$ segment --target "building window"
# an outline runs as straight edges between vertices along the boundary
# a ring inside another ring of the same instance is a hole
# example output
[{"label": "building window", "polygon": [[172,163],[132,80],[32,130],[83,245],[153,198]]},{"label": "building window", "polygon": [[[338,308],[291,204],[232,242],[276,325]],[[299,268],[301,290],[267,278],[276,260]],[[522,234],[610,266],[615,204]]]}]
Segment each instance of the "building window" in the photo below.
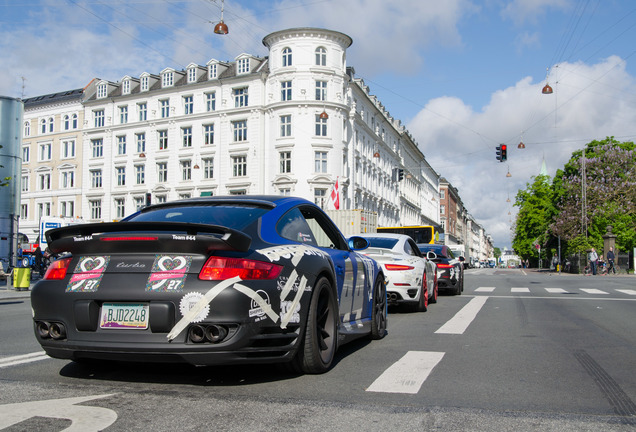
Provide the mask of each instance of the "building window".
[{"label": "building window", "polygon": [[122,93],[125,94],[129,94],[131,90],[131,85],[130,80],[127,79],[122,82]]},{"label": "building window", "polygon": [[40,128],[41,134],[45,134],[46,132],[46,121],[45,119],[41,119],[40,122]]},{"label": "building window", "polygon": [[168,131],[166,130],[159,130],[158,133],[159,146],[159,150],[166,150],[168,147]]},{"label": "building window", "polygon": [[24,163],[28,163],[30,160],[30,147],[28,146],[24,146],[22,149],[22,162]]},{"label": "building window", "polygon": [[280,136],[283,137],[290,137],[291,135],[291,115],[284,115],[280,117]]},{"label": "building window", "polygon": [[100,169],[95,169],[97,170],[92,170],[90,171],[91,177],[91,187],[94,188],[101,188],[103,184],[102,181],[102,170]]},{"label": "building window", "polygon": [[52,117],[51,116],[48,120],[48,129],[49,133],[53,133],[54,131],[54,118]]},{"label": "building window", "polygon": [[21,206],[20,217],[23,221],[24,220],[28,219],[28,205],[26,204],[22,204]]},{"label": "building window", "polygon": [[38,203],[38,211],[37,220],[41,219],[42,216],[50,216],[51,214],[51,205],[50,201],[45,203]]},{"label": "building window", "polygon": [[279,153],[280,167],[280,172],[281,174],[286,173],[291,173],[291,152],[289,151],[283,151]]},{"label": "building window", "polygon": [[144,103],[139,103],[137,104],[139,117],[139,121],[146,121],[147,119],[147,103],[143,102]]},{"label": "building window", "polygon": [[440,205],[440,214],[442,215],[446,214],[445,209],[445,205]]},{"label": "building window", "polygon": [[315,99],[319,101],[325,101],[327,97],[327,81],[322,81],[318,80],[314,83],[316,84],[315,91]]},{"label": "building window", "polygon": [[216,92],[205,93],[206,99],[206,111],[211,112],[211,111],[215,111],[216,107]]},{"label": "building window", "polygon": [[29,180],[30,180],[28,175],[22,175],[21,178],[21,191],[24,192],[28,192],[29,190]]},{"label": "building window", "polygon": [[291,188],[280,188],[279,190],[279,194],[283,196],[290,196],[291,194]]},{"label": "building window", "polygon": [[126,136],[119,136],[117,137],[118,145],[118,155],[125,155],[126,153]]},{"label": "building window", "polygon": [[237,73],[240,74],[244,74],[249,72],[249,58],[243,58],[238,60],[237,65]]},{"label": "building window", "polygon": [[145,165],[135,165],[136,183],[138,185],[145,184]]},{"label": "building window", "polygon": [[61,188],[72,188],[75,186],[74,183],[74,171],[63,171],[61,174]]},{"label": "building window", "polygon": [[192,83],[196,82],[197,78],[197,72],[196,68],[192,67],[193,68],[188,69],[188,83]]},{"label": "building window", "polygon": [[30,136],[30,121],[29,123],[28,121],[24,123],[24,134],[23,132],[24,137],[26,137]]},{"label": "building window", "polygon": [[44,143],[39,145],[39,161],[46,161],[51,160],[52,156],[51,145],[51,143]]},{"label": "building window", "polygon": [[292,98],[292,82],[290,81],[284,81],[282,82],[281,83],[281,101],[290,101]]},{"label": "building window", "polygon": [[326,207],[326,203],[327,189],[317,188],[319,189],[314,189],[314,203],[318,206],[322,208]]},{"label": "building window", "polygon": [[209,125],[204,125],[204,144],[206,145],[210,145],[214,144],[214,124],[207,124]]},{"label": "building window", "polygon": [[208,68],[208,78],[211,79],[216,79],[217,77],[217,70],[218,72],[217,64],[210,64]]},{"label": "building window", "polygon": [[182,162],[181,160],[182,179],[183,181],[187,181],[191,180],[191,169],[192,171],[191,165],[191,161],[189,160],[183,160]]},{"label": "building window", "polygon": [[181,127],[182,135],[182,141],[183,147],[192,147],[192,127],[183,127],[182,129]]},{"label": "building window", "polygon": [[327,173],[327,152],[320,151],[316,151],[315,154],[315,172],[318,173]]},{"label": "building window", "polygon": [[133,199],[134,203],[135,211],[138,211],[142,209],[145,205],[145,198],[141,197],[136,197]]},{"label": "building window", "polygon": [[203,167],[203,178],[206,179],[211,179],[215,176],[213,176],[214,172],[213,168],[214,162],[214,158],[204,158],[202,159]]},{"label": "building window", "polygon": [[327,135],[327,120],[329,119],[323,118],[325,119],[321,118],[319,114],[315,115],[315,130],[316,136],[326,137]]},{"label": "building window", "polygon": [[120,124],[124,124],[128,122],[128,106],[120,106],[119,109]]},{"label": "building window", "polygon": [[103,98],[107,97],[107,84],[99,84],[97,90],[97,98]]},{"label": "building window", "polygon": [[440,197],[440,199],[445,199],[445,191],[446,190],[442,189],[439,191]]},{"label": "building window", "polygon": [[246,156],[232,156],[233,176],[236,177],[242,177],[247,176],[247,167]]},{"label": "building window", "polygon": [[167,182],[168,171],[167,162],[159,162],[161,163],[157,163],[158,177],[158,182],[163,183]]},{"label": "building window", "polygon": [[146,76],[141,78],[141,91],[148,91],[149,89],[149,77]]},{"label": "building window", "polygon": [[78,116],[77,114],[73,114],[71,117],[71,125],[72,129],[77,129],[78,127]]},{"label": "building window", "polygon": [[140,153],[145,152],[146,148],[146,144],[145,133],[137,133],[136,136],[137,153]]},{"label": "building window", "polygon": [[282,66],[285,67],[292,66],[292,50],[288,47],[283,49],[282,54]]},{"label": "building window", "polygon": [[248,89],[249,88],[245,87],[243,88],[239,88],[233,89],[233,94],[235,102],[235,107],[243,107],[248,105]]},{"label": "building window", "polygon": [[126,176],[126,172],[125,167],[116,167],[116,171],[117,185],[120,186],[125,186],[126,180],[125,182]]},{"label": "building window", "polygon": [[235,121],[231,122],[233,130],[233,138],[234,142],[241,142],[247,140],[247,120],[241,120],[239,121]]},{"label": "building window", "polygon": [[101,219],[102,215],[102,211],[101,200],[91,200],[90,203],[91,215],[91,219],[96,220],[97,220]]},{"label": "building window", "polygon": [[122,198],[116,198],[114,201],[116,217],[117,219],[121,219],[125,217],[125,200]]},{"label": "building window", "polygon": [[69,158],[74,158],[75,156],[75,140],[65,140],[61,142],[62,154],[62,158],[66,159]]},{"label": "building window", "polygon": [[321,66],[326,66],[326,49],[323,47],[318,47],[315,51],[315,55],[316,65]]},{"label": "building window", "polygon": [[189,95],[190,96],[185,96],[183,97],[184,109],[184,115],[193,114],[193,96]]},{"label": "building window", "polygon": [[103,157],[103,139],[92,139],[91,141],[91,145],[92,157],[95,158],[99,158]]},{"label": "building window", "polygon": [[170,109],[169,99],[165,99],[160,101],[161,118],[168,118]]},{"label": "building window", "polygon": [[187,199],[191,198],[191,193],[187,193],[181,193],[178,195],[179,199]]},{"label": "building window", "polygon": [[167,196],[165,195],[157,195],[156,198],[156,203],[165,203],[167,200]]},{"label": "building window", "polygon": [[66,217],[74,217],[74,201],[61,201],[60,204],[60,212],[61,216]]},{"label": "building window", "polygon": [[162,87],[170,87],[174,85],[174,73],[172,72],[167,72],[162,75]]},{"label": "building window", "polygon": [[94,118],[94,127],[104,127],[105,123],[105,115],[104,110],[96,110],[93,112]]},{"label": "building window", "polygon": [[69,130],[71,126],[71,122],[70,117],[69,115],[64,115],[63,118],[63,126],[64,130]]}]

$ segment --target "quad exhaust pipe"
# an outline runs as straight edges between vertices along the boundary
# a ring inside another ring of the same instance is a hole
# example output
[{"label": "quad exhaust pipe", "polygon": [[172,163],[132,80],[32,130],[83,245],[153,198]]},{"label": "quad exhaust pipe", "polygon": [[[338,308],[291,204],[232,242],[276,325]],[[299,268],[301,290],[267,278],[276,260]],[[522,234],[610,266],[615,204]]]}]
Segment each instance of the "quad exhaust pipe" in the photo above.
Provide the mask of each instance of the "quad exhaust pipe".
[{"label": "quad exhaust pipe", "polygon": [[36,324],[36,331],[39,337],[46,339],[50,338],[56,340],[66,339],[66,329],[64,324],[59,322],[37,321]]},{"label": "quad exhaust pipe", "polygon": [[189,340],[194,343],[201,343],[205,342],[216,343],[220,343],[227,337],[228,331],[225,326],[214,324],[196,324],[191,326],[188,332]]}]

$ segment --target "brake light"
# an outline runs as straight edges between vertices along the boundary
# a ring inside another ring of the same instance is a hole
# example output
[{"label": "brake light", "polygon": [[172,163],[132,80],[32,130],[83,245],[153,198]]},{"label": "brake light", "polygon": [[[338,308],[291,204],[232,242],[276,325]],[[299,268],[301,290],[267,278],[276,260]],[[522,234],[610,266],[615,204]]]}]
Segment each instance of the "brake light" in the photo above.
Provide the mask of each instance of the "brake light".
[{"label": "brake light", "polygon": [[276,264],[253,260],[237,258],[215,257],[210,257],[202,269],[199,275],[199,279],[204,280],[226,280],[238,276],[244,280],[253,280],[258,279],[263,280],[276,278],[281,273],[283,266]]},{"label": "brake light", "polygon": [[43,278],[43,279],[48,280],[59,280],[64,279],[66,274],[72,258],[65,258],[52,262],[49,266]]},{"label": "brake light", "polygon": [[437,262],[437,267],[440,268],[445,268],[443,269],[449,268],[453,268],[454,266],[450,264],[438,263]]},{"label": "brake light", "polygon": [[387,271],[403,271],[410,270],[415,269],[413,268],[415,267],[406,265],[398,264],[385,264],[385,267]]},{"label": "brake light", "polygon": [[154,236],[117,236],[113,237],[103,237],[99,239],[102,241],[154,241],[158,240],[158,237]]}]

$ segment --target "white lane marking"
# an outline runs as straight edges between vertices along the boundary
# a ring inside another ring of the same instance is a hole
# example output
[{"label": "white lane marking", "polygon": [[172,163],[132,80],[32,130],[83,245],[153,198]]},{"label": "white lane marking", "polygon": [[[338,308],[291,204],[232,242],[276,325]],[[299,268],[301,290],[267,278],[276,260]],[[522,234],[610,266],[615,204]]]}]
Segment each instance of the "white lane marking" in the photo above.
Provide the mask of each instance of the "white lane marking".
[{"label": "white lane marking", "polygon": [[526,287],[512,287],[511,289],[511,293],[529,293],[530,291],[530,289]]},{"label": "white lane marking", "polygon": [[550,293],[557,294],[564,294],[569,292],[561,288],[545,288],[546,291]]},{"label": "white lane marking", "polygon": [[581,291],[583,291],[589,294],[608,294],[610,293],[597,289],[587,289],[581,288]]},{"label": "white lane marking", "polygon": [[373,392],[416,394],[433,369],[441,360],[445,353],[443,352],[431,352],[409,351],[399,360],[384,371],[366,390]]},{"label": "white lane marking", "polygon": [[47,354],[42,351],[41,352],[37,352],[21,355],[9,357],[4,358],[0,359],[0,368],[18,365],[38,361],[47,359],[51,358]]},{"label": "white lane marking", "polygon": [[110,409],[99,407],[76,405],[80,403],[114,396],[111,394],[101,395],[27,402],[0,405],[0,430],[10,427],[36,416],[40,417],[72,420],[72,425],[63,430],[67,432],[97,432],[105,429],[114,423],[117,419],[117,413]]},{"label": "white lane marking", "polygon": [[616,289],[616,291],[624,293],[630,295],[636,295],[636,290],[626,289]]},{"label": "white lane marking", "polygon": [[454,317],[437,330],[435,333],[448,334],[463,334],[467,328],[474,319],[487,300],[489,296],[478,296],[480,297],[475,297],[459,311],[457,313]]},{"label": "white lane marking", "polygon": [[475,292],[493,292],[495,289],[495,287],[477,287],[479,288],[475,289]]}]

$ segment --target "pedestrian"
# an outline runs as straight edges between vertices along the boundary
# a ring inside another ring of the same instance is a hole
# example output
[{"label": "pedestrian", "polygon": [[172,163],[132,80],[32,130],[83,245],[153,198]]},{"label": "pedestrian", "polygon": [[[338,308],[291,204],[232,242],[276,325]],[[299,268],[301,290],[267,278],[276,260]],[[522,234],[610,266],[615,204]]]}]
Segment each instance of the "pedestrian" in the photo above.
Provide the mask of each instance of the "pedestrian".
[{"label": "pedestrian", "polygon": [[558,267],[559,261],[556,253],[554,253],[552,260],[552,266],[554,271],[558,271]]},{"label": "pedestrian", "polygon": [[598,255],[595,250],[596,249],[592,247],[590,252],[588,255],[588,259],[590,263],[590,267],[592,272],[592,276],[597,274],[597,267]]},{"label": "pedestrian", "polygon": [[38,246],[35,250],[34,255],[35,259],[34,266],[36,271],[42,276],[44,267],[43,264],[43,254],[40,247]]},{"label": "pedestrian", "polygon": [[616,273],[614,262],[615,258],[615,255],[613,251],[613,247],[610,247],[608,252],[607,253],[607,261],[609,264],[608,271],[608,275],[610,272]]}]

